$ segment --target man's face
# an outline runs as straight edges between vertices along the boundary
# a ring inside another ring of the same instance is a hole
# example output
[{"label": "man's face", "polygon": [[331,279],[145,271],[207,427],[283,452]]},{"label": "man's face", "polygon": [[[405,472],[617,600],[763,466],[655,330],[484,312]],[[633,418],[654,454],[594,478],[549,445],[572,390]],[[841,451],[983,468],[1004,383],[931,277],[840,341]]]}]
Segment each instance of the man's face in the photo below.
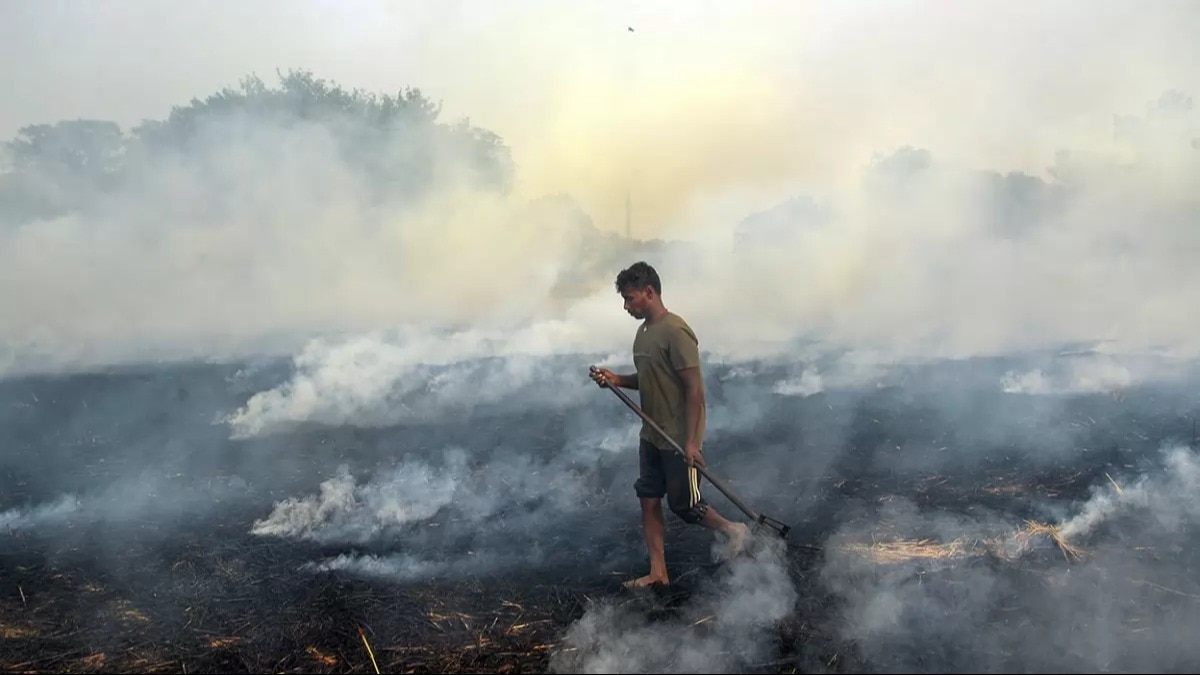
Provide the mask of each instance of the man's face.
[{"label": "man's face", "polygon": [[621,294],[624,299],[624,308],[630,315],[637,319],[644,319],[649,315],[652,299],[653,289],[637,289],[625,288]]}]

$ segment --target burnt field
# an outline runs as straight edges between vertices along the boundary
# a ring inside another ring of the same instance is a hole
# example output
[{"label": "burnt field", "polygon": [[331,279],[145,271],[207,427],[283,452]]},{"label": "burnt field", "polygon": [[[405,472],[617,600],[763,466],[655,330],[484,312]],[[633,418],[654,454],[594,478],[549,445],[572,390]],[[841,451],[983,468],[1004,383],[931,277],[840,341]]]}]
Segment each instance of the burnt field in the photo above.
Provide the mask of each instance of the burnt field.
[{"label": "burnt field", "polygon": [[[786,364],[715,364],[709,368],[709,466],[754,507],[793,526],[784,546],[761,541],[753,557],[719,561],[710,535],[668,516],[669,591],[623,592],[619,583],[646,570],[636,498],[635,418],[615,398],[588,382],[586,358],[528,365],[496,360],[417,370],[362,399],[297,378],[291,364],[185,365],[0,381],[0,668],[7,672],[700,672],[1070,671],[1193,672],[1200,664],[1200,553],[1195,545],[1200,509],[1200,464],[1193,453],[1193,418],[1200,410],[1195,374],[1176,368],[1168,377],[1101,387],[1057,374],[1074,372],[1065,359],[948,362],[862,371],[836,359],[799,368]],[[704,495],[728,517],[743,515],[707,483]],[[267,415],[246,404],[262,392],[278,392]]]}]

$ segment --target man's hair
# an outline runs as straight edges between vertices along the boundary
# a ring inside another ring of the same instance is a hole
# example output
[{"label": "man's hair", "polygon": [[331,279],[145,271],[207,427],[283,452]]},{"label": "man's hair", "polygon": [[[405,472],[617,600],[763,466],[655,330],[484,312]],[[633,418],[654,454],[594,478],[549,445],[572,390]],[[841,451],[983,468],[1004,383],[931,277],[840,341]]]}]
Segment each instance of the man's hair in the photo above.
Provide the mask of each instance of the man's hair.
[{"label": "man's hair", "polygon": [[662,295],[662,290],[660,278],[656,270],[649,264],[639,261],[620,272],[617,276],[615,284],[617,292],[621,293],[627,289],[643,290],[647,287],[653,287],[658,295]]}]

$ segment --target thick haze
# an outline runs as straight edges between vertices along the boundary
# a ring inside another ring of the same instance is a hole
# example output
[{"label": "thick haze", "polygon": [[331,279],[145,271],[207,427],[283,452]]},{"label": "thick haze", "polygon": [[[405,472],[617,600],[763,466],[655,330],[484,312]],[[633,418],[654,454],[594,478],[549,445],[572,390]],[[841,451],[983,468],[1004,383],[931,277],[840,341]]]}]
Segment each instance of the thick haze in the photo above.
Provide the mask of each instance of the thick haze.
[{"label": "thick haze", "polygon": [[[583,578],[643,567],[634,496],[636,417],[586,378],[591,362],[630,373],[634,325],[611,286],[619,269],[644,258],[662,271],[667,305],[697,329],[705,359],[711,465],[748,502],[796,527],[794,536],[826,552],[802,588],[790,561],[772,554],[728,566],[673,619],[648,626],[622,606],[598,603],[567,631],[552,670],[735,669],[771,658],[770,632],[761,630],[821,591],[840,602],[820,627],[885,669],[1054,667],[1194,669],[1199,615],[1189,541],[1200,517],[1194,431],[1200,365],[1200,4],[1192,2],[856,3],[253,2],[91,4],[49,1],[0,4],[0,67],[6,86],[0,129],[0,531],[44,535],[75,551],[97,546],[124,573],[132,544],[156,556],[154,538],[233,522],[255,540],[289,540],[297,573],[336,572],[405,581],[572,569]],[[911,560],[887,567],[854,552],[863,541],[1009,536],[1033,518],[1057,525],[1094,555],[1041,582],[997,567],[962,564],[947,580]],[[175,359],[204,361],[62,377],[17,377]],[[178,617],[188,598],[163,596]],[[735,508],[708,489],[727,517]]]},{"label": "thick haze", "polygon": [[[913,3],[639,6],[634,3],[556,4],[228,3],[165,9],[150,2],[108,7],[50,2],[6,5],[1,11],[8,103],[0,113],[0,132],[10,139],[25,125],[76,119],[112,120],[123,132],[256,74],[273,87],[275,70],[304,69],[345,88],[389,94],[414,86],[442,105],[441,124],[463,120],[499,135],[513,161],[509,190],[482,190],[462,180],[455,148],[434,148],[441,171],[418,201],[391,194],[379,200],[325,128],[283,127],[258,117],[213,123],[210,142],[143,166],[97,202],[48,218],[14,218],[0,230],[0,368],[13,372],[163,357],[222,357],[263,350],[298,353],[311,336],[366,335],[392,345],[392,330],[427,341],[429,328],[464,331],[450,344],[453,355],[621,350],[629,339],[629,322],[611,288],[612,274],[635,257],[647,257],[664,272],[668,304],[698,327],[708,350],[731,357],[786,353],[796,337],[892,358],[986,354],[1079,341],[1109,341],[1117,351],[1167,350],[1191,357],[1200,344],[1190,318],[1200,294],[1197,181],[1200,177],[1200,12],[1193,3],[1040,3],[1037,7],[973,4],[968,8]],[[602,266],[565,216],[531,217],[531,200],[565,194],[600,231],[624,234],[626,194],[631,195],[634,236],[683,242],[660,255],[611,256]],[[69,186],[54,184],[61,200],[78,196]]]}]

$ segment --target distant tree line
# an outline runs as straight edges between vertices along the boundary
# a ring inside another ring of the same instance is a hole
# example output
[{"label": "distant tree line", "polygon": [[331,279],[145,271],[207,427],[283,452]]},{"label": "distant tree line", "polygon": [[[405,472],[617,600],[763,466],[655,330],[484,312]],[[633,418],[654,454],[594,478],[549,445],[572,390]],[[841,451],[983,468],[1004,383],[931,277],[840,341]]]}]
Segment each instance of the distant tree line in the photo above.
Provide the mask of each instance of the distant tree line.
[{"label": "distant tree line", "polygon": [[439,122],[441,107],[417,90],[409,87],[392,95],[347,90],[304,71],[278,73],[278,87],[269,87],[257,75],[243,79],[238,88],[228,88],[172,109],[166,120],[147,120],[125,132],[112,121],[80,119],[26,126],[0,148],[4,160],[0,174],[0,222],[11,224],[53,218],[91,208],[106,196],[138,184],[167,163],[190,163],[222,149],[243,149],[247,152],[271,152],[270,143],[280,132],[318,130],[332,139],[337,155],[369,197],[379,201],[417,199],[441,181],[458,181],[471,187],[502,192],[512,185],[513,164],[509,150],[495,133],[471,125],[467,120],[451,123]]}]

